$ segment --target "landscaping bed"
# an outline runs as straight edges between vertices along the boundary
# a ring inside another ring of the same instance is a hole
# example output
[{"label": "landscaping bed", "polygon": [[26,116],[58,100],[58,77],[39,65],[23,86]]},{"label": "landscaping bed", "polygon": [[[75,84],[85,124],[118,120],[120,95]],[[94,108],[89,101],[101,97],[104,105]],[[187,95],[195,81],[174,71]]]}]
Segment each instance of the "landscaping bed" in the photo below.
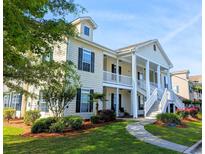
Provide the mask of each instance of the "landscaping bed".
[{"label": "landscaping bed", "polygon": [[187,146],[191,146],[192,145],[202,138],[202,123],[201,119],[197,116],[199,112],[198,108],[193,107],[192,108],[188,108],[182,109],[177,110],[176,114],[172,113],[162,113],[157,115],[157,120],[154,124],[145,125],[145,129],[152,134],[160,138],[176,143]]},{"label": "landscaping bed", "polygon": [[75,130],[70,128],[65,130],[64,132],[60,133],[51,133],[47,132],[37,133],[32,133],[31,130],[31,126],[29,126],[25,125],[23,119],[11,119],[9,123],[5,121],[4,124],[4,126],[13,127],[23,128],[23,134],[22,132],[21,136],[28,137],[43,138],[52,137],[69,136],[73,136],[78,135],[82,133],[89,133],[90,131],[90,129],[94,129],[95,128],[104,126],[110,124],[114,122],[118,122],[123,120],[116,120],[111,122],[107,122],[96,124],[92,124],[90,120],[84,120],[83,124],[80,130]]},{"label": "landscaping bed", "polygon": [[202,122],[200,121],[186,121],[185,123],[184,121],[185,127],[167,127],[154,123],[156,124],[153,124],[145,125],[145,129],[152,134],[158,137],[169,141],[187,146],[191,146],[192,145],[202,138]]}]

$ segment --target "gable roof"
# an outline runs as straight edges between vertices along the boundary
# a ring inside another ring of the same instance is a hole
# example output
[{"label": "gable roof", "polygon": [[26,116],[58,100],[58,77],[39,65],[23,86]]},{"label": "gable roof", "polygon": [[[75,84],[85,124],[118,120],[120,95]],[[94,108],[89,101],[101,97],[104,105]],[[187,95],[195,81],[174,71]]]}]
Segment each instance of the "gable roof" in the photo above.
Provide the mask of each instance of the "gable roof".
[{"label": "gable roof", "polygon": [[76,24],[80,23],[81,21],[85,20],[89,22],[90,22],[93,27],[93,29],[96,29],[97,28],[97,24],[95,22],[92,18],[88,16],[83,16],[85,17],[80,17],[72,21],[71,23],[75,25]]},{"label": "gable roof", "polygon": [[200,75],[196,75],[192,76],[189,76],[189,80],[193,82],[195,81],[202,82],[202,76]]},{"label": "gable roof", "polygon": [[178,71],[175,71],[171,73],[171,75],[182,74],[189,74],[191,72],[188,70],[182,70]]},{"label": "gable roof", "polygon": [[161,45],[157,39],[153,39],[151,40],[150,40],[134,44],[133,45],[129,45],[129,46],[118,49],[115,51],[119,54],[124,54],[126,51],[127,53],[131,52],[131,49],[135,49],[143,47],[149,45],[153,43],[157,43],[156,44],[160,50],[160,51],[162,55],[165,59],[170,67],[173,67],[173,64],[172,63],[163,49]]}]

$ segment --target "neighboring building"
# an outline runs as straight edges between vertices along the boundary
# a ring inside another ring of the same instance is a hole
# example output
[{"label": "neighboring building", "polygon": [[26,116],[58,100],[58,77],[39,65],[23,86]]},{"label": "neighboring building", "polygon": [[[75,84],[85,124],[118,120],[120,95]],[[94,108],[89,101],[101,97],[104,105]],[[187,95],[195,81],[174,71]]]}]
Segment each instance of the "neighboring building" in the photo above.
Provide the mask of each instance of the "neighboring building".
[{"label": "neighboring building", "polygon": [[176,94],[180,96],[185,99],[190,99],[190,91],[189,76],[189,72],[190,74],[189,70],[183,70],[174,72],[171,73],[172,83],[172,88]]},{"label": "neighboring building", "polygon": [[[121,113],[126,112],[133,116],[135,118],[139,116],[152,117],[161,112],[175,112],[175,109],[183,107],[184,105],[178,98],[171,89],[171,82],[169,70],[173,67],[173,65],[164,51],[158,40],[151,40],[135,44],[115,50],[110,49],[97,43],[93,42],[93,32],[97,27],[96,23],[89,17],[81,17],[72,22],[76,27],[78,33],[78,37],[65,39],[65,41],[54,46],[53,59],[57,61],[61,61],[72,60],[77,67],[80,77],[82,85],[82,88],[78,90],[76,98],[67,106],[64,112],[64,115],[79,115],[85,118],[88,118],[95,113],[95,107],[90,100],[90,93],[96,92],[101,93],[105,93],[108,101],[104,104],[100,102],[99,109],[111,109],[115,110],[117,116],[121,115]],[[46,107],[46,103],[42,99],[40,90],[33,87],[29,87],[29,91],[34,91],[39,94],[39,99],[34,99],[28,98],[27,103],[27,110],[39,108],[41,111],[42,116],[49,116],[50,113]]]},{"label": "neighboring building", "polygon": [[172,83],[172,87],[175,93],[181,97],[183,99],[200,100],[201,100],[202,96],[202,90],[196,91],[194,87],[198,86],[202,86],[202,80],[201,75],[191,76],[189,76],[189,70],[182,70],[180,71],[173,72],[171,73]]},{"label": "neighboring building", "polygon": [[195,76],[190,76],[189,79],[192,89],[191,93],[190,94],[191,99],[194,100],[202,100],[202,76],[200,75],[193,75]]}]

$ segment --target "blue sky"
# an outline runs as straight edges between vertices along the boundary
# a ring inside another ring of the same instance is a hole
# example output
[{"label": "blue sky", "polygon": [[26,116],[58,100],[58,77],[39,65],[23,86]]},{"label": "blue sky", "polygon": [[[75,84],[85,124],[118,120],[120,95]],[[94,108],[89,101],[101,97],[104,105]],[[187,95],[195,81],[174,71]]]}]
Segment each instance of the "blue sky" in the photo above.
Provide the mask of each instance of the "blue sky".
[{"label": "blue sky", "polygon": [[97,24],[98,26],[94,33],[94,41],[110,48],[115,49],[141,41],[157,38],[172,62],[174,66],[173,70],[189,69],[191,74],[201,74],[202,48],[201,49],[202,34],[201,27],[202,23],[201,18],[201,0],[75,0],[75,2],[86,8],[87,12],[82,15],[87,16],[91,16]]}]

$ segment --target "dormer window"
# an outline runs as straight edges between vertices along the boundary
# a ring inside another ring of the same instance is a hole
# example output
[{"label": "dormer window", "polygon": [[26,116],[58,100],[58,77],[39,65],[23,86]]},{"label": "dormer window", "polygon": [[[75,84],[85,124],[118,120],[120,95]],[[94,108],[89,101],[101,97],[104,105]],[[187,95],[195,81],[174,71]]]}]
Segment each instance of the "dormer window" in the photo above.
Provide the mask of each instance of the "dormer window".
[{"label": "dormer window", "polygon": [[84,35],[89,36],[90,30],[90,28],[86,26],[84,26]]}]

